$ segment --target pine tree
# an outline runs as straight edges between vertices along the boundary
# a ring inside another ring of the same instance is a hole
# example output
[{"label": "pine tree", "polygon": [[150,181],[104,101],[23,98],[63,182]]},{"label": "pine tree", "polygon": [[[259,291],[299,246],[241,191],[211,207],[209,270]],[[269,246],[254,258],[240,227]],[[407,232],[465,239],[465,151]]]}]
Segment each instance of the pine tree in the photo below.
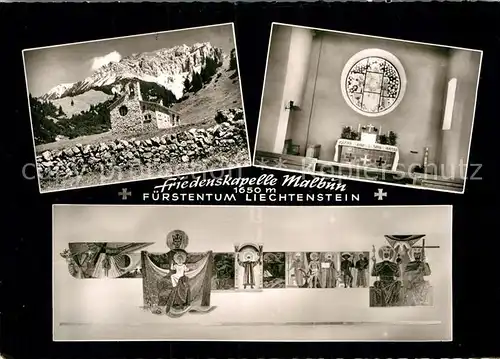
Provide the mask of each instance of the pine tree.
[{"label": "pine tree", "polygon": [[214,59],[210,58],[206,65],[206,70],[208,74],[209,78],[211,78],[216,72],[217,71],[216,62]]},{"label": "pine tree", "polygon": [[229,69],[232,70],[237,70],[237,61],[236,56],[235,49],[232,49],[230,55],[230,60]]},{"label": "pine tree", "polygon": [[192,81],[191,83],[193,92],[196,92],[200,90],[203,86],[203,80],[200,74],[195,72],[193,75]]},{"label": "pine tree", "polygon": [[219,67],[222,66],[223,62],[222,61],[222,50],[218,48],[217,47],[216,52],[217,66],[215,67]]},{"label": "pine tree", "polygon": [[177,98],[175,96],[171,91],[167,90],[166,90],[162,97],[163,102],[164,106],[168,107],[173,104],[177,102]]},{"label": "pine tree", "polygon": [[63,116],[64,114],[64,110],[63,112],[62,106],[59,106],[58,113],[59,116]]},{"label": "pine tree", "polygon": [[184,92],[188,92],[191,86],[191,83],[189,79],[189,76],[187,76],[184,81],[183,86],[184,84]]},{"label": "pine tree", "polygon": [[74,106],[74,102],[72,98],[71,102],[71,106]]},{"label": "pine tree", "polygon": [[210,81],[217,71],[217,61],[214,59],[207,57],[205,62],[205,66],[202,68],[201,75],[204,84],[205,83],[211,82]]},{"label": "pine tree", "polygon": [[202,67],[200,74],[203,83],[207,83],[209,81],[210,77],[210,75],[207,68],[208,62],[208,58],[205,66]]}]

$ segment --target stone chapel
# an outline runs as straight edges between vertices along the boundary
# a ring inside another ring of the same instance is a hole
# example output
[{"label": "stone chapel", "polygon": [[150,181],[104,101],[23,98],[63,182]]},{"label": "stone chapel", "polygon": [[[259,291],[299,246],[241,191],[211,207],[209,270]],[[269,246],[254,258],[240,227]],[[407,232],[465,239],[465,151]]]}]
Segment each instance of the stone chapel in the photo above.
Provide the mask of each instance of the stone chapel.
[{"label": "stone chapel", "polygon": [[112,132],[122,134],[137,134],[157,131],[159,129],[164,129],[180,125],[180,117],[178,113],[164,106],[161,99],[159,103],[143,100],[139,81],[132,81],[125,85],[125,92],[109,107]]}]

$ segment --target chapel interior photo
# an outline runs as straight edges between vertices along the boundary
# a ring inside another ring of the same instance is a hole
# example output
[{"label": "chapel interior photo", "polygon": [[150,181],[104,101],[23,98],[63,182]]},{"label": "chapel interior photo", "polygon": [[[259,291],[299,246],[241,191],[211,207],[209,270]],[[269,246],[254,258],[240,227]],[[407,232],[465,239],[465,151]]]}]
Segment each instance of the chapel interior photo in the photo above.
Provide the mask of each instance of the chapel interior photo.
[{"label": "chapel interior photo", "polygon": [[464,49],[313,29],[273,23],[270,42],[254,162],[256,166],[355,178],[459,192],[463,192],[466,175],[482,53],[478,50]]}]

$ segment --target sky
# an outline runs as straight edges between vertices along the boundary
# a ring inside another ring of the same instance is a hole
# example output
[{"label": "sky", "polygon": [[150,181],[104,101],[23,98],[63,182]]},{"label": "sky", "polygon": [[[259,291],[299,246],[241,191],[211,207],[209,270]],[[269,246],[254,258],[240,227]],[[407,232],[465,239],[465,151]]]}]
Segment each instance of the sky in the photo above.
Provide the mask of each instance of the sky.
[{"label": "sky", "polygon": [[24,57],[27,83],[29,92],[34,96],[41,96],[59,84],[76,82],[84,79],[92,74],[96,68],[112,61],[119,61],[119,59],[135,53],[149,52],[164,48],[169,48],[179,45],[191,45],[198,42],[208,42],[228,53],[235,47],[232,27],[231,23],[217,26],[126,37],[94,41],[83,43],[59,45],[33,49],[24,50]]}]

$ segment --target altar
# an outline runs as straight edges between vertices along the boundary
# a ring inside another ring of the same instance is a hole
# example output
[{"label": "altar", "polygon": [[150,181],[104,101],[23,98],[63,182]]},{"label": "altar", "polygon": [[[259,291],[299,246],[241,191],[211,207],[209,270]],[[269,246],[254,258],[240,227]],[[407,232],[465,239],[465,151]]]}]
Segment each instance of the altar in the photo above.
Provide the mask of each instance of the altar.
[{"label": "altar", "polygon": [[396,171],[397,169],[399,158],[399,152],[397,146],[386,145],[364,141],[362,136],[362,141],[343,139],[338,140],[335,146],[335,151],[334,162],[345,164]]}]

